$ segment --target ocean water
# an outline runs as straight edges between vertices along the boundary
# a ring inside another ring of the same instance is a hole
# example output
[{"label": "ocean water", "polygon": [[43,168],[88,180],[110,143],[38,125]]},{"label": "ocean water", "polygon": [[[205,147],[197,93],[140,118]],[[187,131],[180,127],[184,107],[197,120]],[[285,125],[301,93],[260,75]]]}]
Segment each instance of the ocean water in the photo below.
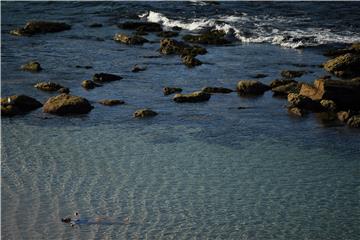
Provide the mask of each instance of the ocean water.
[{"label": "ocean water", "polygon": [[[45,114],[39,109],[26,115],[1,119],[1,222],[2,239],[317,239],[360,239],[360,150],[359,131],[345,126],[338,122],[328,122],[319,115],[312,114],[302,119],[287,114],[285,99],[273,98],[270,92],[255,98],[240,97],[235,93],[214,95],[206,103],[178,104],[162,94],[162,86],[182,86],[184,93],[198,90],[205,86],[222,86],[234,89],[239,79],[251,79],[256,73],[265,73],[269,76],[260,80],[266,84],[279,77],[281,70],[288,69],[308,71],[298,80],[309,82],[326,73],[319,65],[327,59],[322,55],[325,48],[359,40],[359,2],[319,3],[276,3],[222,2],[218,5],[195,2],[66,2],[2,2],[2,34],[1,95],[26,94],[43,102],[55,94],[42,92],[34,88],[33,84],[39,81],[55,81],[71,89],[72,94],[87,97],[95,108],[87,115],[62,117]],[[138,17],[148,21],[161,22],[164,28],[179,25],[186,28],[181,32],[198,31],[208,27],[234,28],[239,41],[229,46],[206,46],[208,54],[197,57],[205,64],[192,69],[185,67],[177,56],[149,57],[158,56],[159,38],[152,34],[145,36],[154,42],[140,46],[126,46],[113,41],[112,36],[118,32],[132,33],[118,28],[114,24]],[[9,30],[21,26],[27,21],[36,19],[64,21],[72,24],[72,30],[58,33],[25,37],[15,37],[8,34]],[[80,85],[82,80],[89,79],[98,71],[123,75],[123,80],[110,83],[90,91],[85,91]],[[72,227],[59,220],[78,210],[88,223]],[[19,71],[20,65],[32,59],[39,61],[44,69],[39,74]],[[132,119],[132,112],[143,107],[151,108],[160,114],[150,119]],[[123,99],[128,104],[112,107],[101,106],[97,101],[106,98]],[[148,67],[145,72],[132,73],[131,68],[135,63]],[[92,22],[103,23],[103,28],[88,28]],[[92,65],[92,69],[76,68],[75,65]],[[251,107],[247,109],[236,109],[240,106]]]}]

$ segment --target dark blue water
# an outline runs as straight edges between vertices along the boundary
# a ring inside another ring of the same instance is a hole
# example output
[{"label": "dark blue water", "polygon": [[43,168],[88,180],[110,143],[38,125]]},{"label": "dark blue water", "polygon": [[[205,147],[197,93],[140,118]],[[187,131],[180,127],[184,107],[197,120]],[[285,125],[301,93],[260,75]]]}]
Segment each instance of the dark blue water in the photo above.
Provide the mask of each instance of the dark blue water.
[{"label": "dark blue water", "polygon": [[[168,97],[163,96],[161,89],[165,86],[179,86],[189,93],[205,86],[220,86],[234,89],[239,79],[251,79],[257,72],[269,75],[260,81],[267,83],[280,76],[281,69],[307,70],[299,81],[310,82],[327,72],[317,66],[327,60],[322,54],[325,47],[359,40],[359,2],[317,3],[223,2],[218,5],[189,2],[65,2],[2,2],[2,37],[1,95],[26,94],[43,102],[55,94],[42,92],[32,86],[38,81],[55,81],[71,89],[72,94],[85,97],[96,107],[87,116],[61,117],[44,114],[40,108],[24,116],[2,119],[1,153],[2,165],[2,235],[4,239],[352,239],[359,239],[360,211],[359,196],[360,150],[359,131],[348,128],[337,122],[328,123],[315,114],[302,118],[294,118],[287,113],[285,100],[272,97],[270,92],[256,98],[243,98],[234,93],[226,95],[213,95],[209,102],[192,104],[176,104]],[[113,42],[112,37],[116,32],[132,33],[117,28],[117,23],[135,18],[140,15],[144,20],[159,21],[165,28],[177,25],[185,28],[181,34],[210,27],[225,29],[235,28],[239,41],[229,46],[206,46],[209,53],[198,57],[205,64],[192,69],[185,67],[176,55],[150,59],[146,56],[157,56],[160,38],[153,34],[145,37],[155,41],[141,46],[128,46]],[[51,20],[64,21],[72,25],[71,31],[27,37],[16,37],[8,34],[9,30],[23,25],[27,20]],[[120,74],[124,79],[90,91],[85,91],[80,85],[82,80],[89,79],[97,72]],[[84,219],[99,223],[70,227],[59,220],[78,210]],[[134,120],[131,114],[136,110],[146,106],[160,114],[152,119]],[[32,59],[39,61],[44,69],[39,73],[22,72],[19,66]],[[104,98],[123,99],[127,105],[108,107],[95,103]],[[148,70],[138,73],[131,73],[133,64],[145,65]],[[95,22],[103,23],[103,28],[89,28],[88,25]],[[93,69],[76,68],[75,65],[92,65]],[[238,106],[247,106],[252,108],[239,110]]]}]

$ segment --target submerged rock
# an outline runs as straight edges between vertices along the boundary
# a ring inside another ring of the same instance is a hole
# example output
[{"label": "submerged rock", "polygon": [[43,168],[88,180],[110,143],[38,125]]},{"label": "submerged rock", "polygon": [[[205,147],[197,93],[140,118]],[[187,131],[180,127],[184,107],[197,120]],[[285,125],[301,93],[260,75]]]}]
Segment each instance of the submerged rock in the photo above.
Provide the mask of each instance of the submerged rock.
[{"label": "submerged rock", "polygon": [[90,112],[93,108],[87,99],[81,97],[69,95],[67,94],[62,94],[57,96],[49,98],[44,105],[43,110],[46,113],[54,114],[58,115],[79,114],[84,114]]},{"label": "submerged rock", "polygon": [[231,89],[220,87],[204,87],[203,89],[202,87],[202,92],[211,93],[230,93],[234,91]]},{"label": "submerged rock", "polygon": [[12,95],[14,96],[10,96],[2,98],[1,99],[1,115],[4,116],[12,116],[16,115],[23,114],[36,109],[42,107],[42,104],[40,102],[33,98],[25,95]]},{"label": "submerged rock", "polygon": [[178,32],[170,31],[163,31],[158,33],[157,32],[157,36],[165,38],[169,38],[178,36],[179,34]]},{"label": "submerged rock", "polygon": [[118,105],[125,104],[125,102],[121,100],[113,99],[103,99],[105,100],[100,100],[99,103],[103,105],[109,106],[113,106]]},{"label": "submerged rock", "polygon": [[127,35],[121,33],[117,33],[116,35],[115,33],[114,40],[116,41],[130,45],[141,45],[147,42],[149,42],[148,40],[138,35],[131,36],[127,36]]},{"label": "submerged rock", "polygon": [[138,65],[135,65],[132,69],[131,71],[134,72],[138,72],[147,70],[146,69],[146,67],[142,67]]},{"label": "submerged rock", "polygon": [[183,40],[187,41],[187,42],[203,44],[211,44],[218,45],[227,44],[231,42],[225,38],[226,34],[225,31],[221,30],[212,30],[207,32],[206,32],[199,35],[185,35],[183,38]]},{"label": "submerged rock", "polygon": [[36,61],[31,61],[21,66],[21,70],[34,72],[38,72],[42,70],[40,63]]},{"label": "submerged rock", "polygon": [[259,73],[253,76],[255,78],[264,78],[268,76],[267,74],[266,74]]},{"label": "submerged rock", "polygon": [[102,83],[107,82],[115,81],[117,80],[121,80],[122,78],[122,77],[117,75],[105,73],[96,73],[98,74],[94,74],[93,79],[93,81]]},{"label": "submerged rock", "polygon": [[88,26],[91,28],[98,28],[103,26],[103,24],[99,23],[93,23]]},{"label": "submerged rock", "polygon": [[56,92],[63,94],[62,93],[66,94],[70,93],[70,89],[65,87],[61,88]]},{"label": "submerged rock", "polygon": [[266,91],[270,89],[270,87],[256,80],[240,80],[237,85],[237,92],[238,90],[239,94],[246,95],[260,95],[264,93]]},{"label": "submerged rock", "polygon": [[152,117],[157,115],[159,114],[154,111],[150,109],[141,109],[136,111],[135,111],[133,115],[133,117],[138,118]]},{"label": "submerged rock", "polygon": [[352,116],[351,111],[339,111],[341,112],[337,112],[337,116],[340,121],[346,123],[351,116]]},{"label": "submerged rock", "polygon": [[18,36],[31,36],[35,34],[51,33],[64,31],[67,30],[71,29],[71,26],[65,23],[61,22],[57,22],[37,21],[30,21],[26,23],[26,25],[22,28],[16,29],[11,31],[10,34]]},{"label": "submerged rock", "polygon": [[183,92],[182,91],[182,89],[181,88],[171,87],[164,87],[163,90],[163,92],[165,96],[168,95],[175,93]]},{"label": "submerged rock", "polygon": [[304,74],[305,74],[305,71],[301,71],[289,70],[284,70],[281,72],[281,76],[287,79],[295,78],[300,77]]},{"label": "submerged rock", "polygon": [[53,82],[41,82],[36,84],[35,83],[34,87],[40,90],[45,91],[57,91],[65,87],[63,87],[63,86],[57,83]]},{"label": "submerged rock", "polygon": [[353,43],[350,47],[342,49],[338,49],[332,50],[327,51],[324,55],[326,56],[335,57],[349,53],[351,53],[360,54],[360,42],[355,42],[357,43]]},{"label": "submerged rock", "polygon": [[289,113],[293,115],[300,116],[298,117],[302,117],[306,114],[308,113],[305,110],[298,107],[289,107],[288,110]]},{"label": "submerged rock", "polygon": [[186,55],[182,57],[182,61],[183,63],[184,64],[189,67],[193,67],[201,65],[202,63],[201,61],[191,55]]},{"label": "submerged rock", "polygon": [[352,80],[340,80],[322,79],[318,79],[314,81],[314,85],[302,84],[300,92],[301,95],[311,98],[313,100],[317,100],[319,101],[323,99],[332,100],[336,103],[337,107],[341,110],[345,110],[352,109],[356,110],[360,109],[360,81],[356,79]]},{"label": "submerged rock", "polygon": [[314,101],[311,99],[305,96],[300,95],[295,93],[289,93],[287,99],[289,104],[289,108],[297,107],[297,108],[310,110],[315,111],[319,111],[323,109],[318,101]]},{"label": "submerged rock", "polygon": [[348,54],[341,55],[333,59],[329,60],[323,65],[325,70],[339,77],[353,77],[360,76],[360,54],[346,53]]},{"label": "submerged rock", "polygon": [[81,85],[82,87],[88,90],[90,89],[94,89],[96,87],[102,86],[98,84],[97,85],[94,81],[88,80],[84,80]]},{"label": "submerged rock", "polygon": [[181,94],[179,93],[174,96],[173,99],[176,102],[182,103],[185,102],[201,102],[210,100],[211,94],[200,91],[197,91],[189,94]]},{"label": "submerged rock", "polygon": [[360,115],[357,115],[350,117],[347,122],[347,124],[349,127],[356,128],[360,128]]},{"label": "submerged rock", "polygon": [[135,21],[131,22],[125,22],[118,25],[118,27],[124,29],[141,31],[152,32],[158,32],[162,31],[162,28],[160,24],[159,23],[149,22],[142,22]]}]

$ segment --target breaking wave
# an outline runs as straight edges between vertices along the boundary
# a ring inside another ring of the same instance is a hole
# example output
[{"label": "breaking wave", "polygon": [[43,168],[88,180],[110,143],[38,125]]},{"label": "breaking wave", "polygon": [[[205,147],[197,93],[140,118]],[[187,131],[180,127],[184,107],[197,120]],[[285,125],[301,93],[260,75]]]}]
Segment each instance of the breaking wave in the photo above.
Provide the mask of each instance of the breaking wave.
[{"label": "breaking wave", "polygon": [[[273,17],[265,15],[261,16],[250,16],[245,13],[238,14],[240,16],[230,15],[220,15],[210,18],[172,19],[161,13],[149,11],[138,16],[142,19],[151,22],[156,22],[162,24],[164,28],[169,29],[173,27],[180,27],[192,32],[197,32],[208,29],[224,30],[227,34],[230,31],[234,32],[234,36],[240,41],[246,43],[267,43],[276,44],[288,48],[296,48],[311,47],[328,44],[341,43],[350,43],[360,41],[360,34],[347,31],[334,31],[333,29],[313,27],[308,23],[312,21],[307,17],[288,18],[281,16],[277,17]],[[303,27],[299,29],[300,24]]]}]

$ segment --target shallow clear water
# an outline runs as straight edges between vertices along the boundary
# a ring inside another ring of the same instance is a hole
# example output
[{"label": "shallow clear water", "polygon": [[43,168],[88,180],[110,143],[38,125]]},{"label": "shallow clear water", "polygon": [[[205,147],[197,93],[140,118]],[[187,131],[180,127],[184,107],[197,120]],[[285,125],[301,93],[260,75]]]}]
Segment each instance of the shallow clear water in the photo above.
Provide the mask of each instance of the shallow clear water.
[{"label": "shallow clear water", "polygon": [[[112,9],[112,3],[100,4],[85,8],[75,3],[61,15],[53,15],[51,19],[71,21],[74,25],[71,31],[24,38],[10,36],[6,32],[30,19],[48,19],[51,12],[59,12],[67,4],[39,3],[12,18],[21,3],[2,3],[2,96],[25,93],[42,101],[53,95],[36,90],[32,85],[39,81],[55,81],[70,88],[73,95],[85,96],[96,107],[86,116],[60,117],[43,114],[40,109],[23,116],[2,119],[1,153],[2,167],[2,239],[360,239],[360,209],[360,150],[359,131],[345,127],[337,122],[327,123],[314,113],[302,119],[291,117],[284,108],[285,100],[272,97],[270,92],[256,98],[243,98],[234,93],[226,95],[213,95],[208,103],[176,104],[168,97],[162,96],[162,86],[178,86],[189,92],[207,86],[220,86],[234,88],[238,80],[251,78],[255,73],[266,73],[270,76],[260,80],[267,83],[278,77],[282,69],[302,69],[309,72],[298,80],[309,82],[326,73],[317,66],[326,60],[320,48],[297,50],[266,44],[239,44],[223,47],[207,47],[209,53],[198,58],[206,63],[191,70],[182,65],[178,57],[143,58],[158,55],[158,42],[134,47],[116,43],[110,39],[119,29],[108,22],[111,14],[101,14],[103,9]],[[81,88],[80,82],[97,72],[119,73],[124,79],[90,91]],[[106,218],[99,224],[86,224],[74,227],[61,223],[60,219],[78,210],[84,219]],[[37,74],[19,71],[19,65],[36,58],[45,70]],[[159,116],[149,119],[136,120],[131,117],[135,109],[149,107],[158,112]],[[95,103],[102,98],[118,98],[127,101],[126,105],[107,107]],[[164,6],[139,4],[136,9],[162,10]],[[136,73],[130,71],[134,63],[147,66],[147,71]],[[95,21],[102,22],[105,27],[91,30],[86,24]],[[92,65],[93,69],[78,69],[75,65]],[[248,106],[253,108],[238,110],[238,106]],[[151,40],[158,41],[156,35],[150,35]],[[39,13],[38,8],[48,10]]]}]

